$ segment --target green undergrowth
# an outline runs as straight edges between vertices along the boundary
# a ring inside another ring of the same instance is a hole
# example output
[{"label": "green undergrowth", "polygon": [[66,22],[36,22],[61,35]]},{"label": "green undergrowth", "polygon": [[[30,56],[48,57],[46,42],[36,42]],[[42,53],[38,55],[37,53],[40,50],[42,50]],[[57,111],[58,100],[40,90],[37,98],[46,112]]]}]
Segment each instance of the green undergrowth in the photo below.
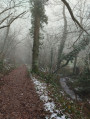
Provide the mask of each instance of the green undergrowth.
[{"label": "green undergrowth", "polygon": [[6,75],[10,72],[16,68],[17,67],[13,64],[6,63],[2,60],[0,60],[0,75]]},{"label": "green undergrowth", "polygon": [[83,108],[82,109],[82,104],[78,102],[74,101],[67,97],[67,95],[65,95],[65,94],[62,90],[61,85],[60,87],[60,83],[59,80],[60,82],[60,77],[56,75],[51,74],[43,72],[39,72],[35,75],[37,76],[39,80],[44,81],[46,84],[47,82],[48,93],[51,98],[53,98],[53,99],[55,103],[57,108],[61,110],[62,110],[63,113],[69,116],[66,118],[70,117],[72,119],[89,119],[87,116],[86,118],[82,112]]}]

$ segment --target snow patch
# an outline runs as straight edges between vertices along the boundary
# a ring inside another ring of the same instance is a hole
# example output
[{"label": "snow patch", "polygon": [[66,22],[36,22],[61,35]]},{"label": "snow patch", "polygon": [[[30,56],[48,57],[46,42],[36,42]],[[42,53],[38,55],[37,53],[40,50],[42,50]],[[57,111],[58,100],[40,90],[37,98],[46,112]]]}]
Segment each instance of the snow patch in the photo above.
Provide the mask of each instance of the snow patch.
[{"label": "snow patch", "polygon": [[48,96],[48,92],[46,88],[47,87],[46,83],[42,83],[35,78],[33,76],[32,79],[35,85],[37,93],[40,97],[40,99],[44,102],[44,106],[45,110],[50,112],[51,113],[51,117],[48,117],[47,115],[46,119],[67,119],[65,118],[66,116],[65,115],[61,116],[61,117],[57,115],[60,115],[61,113],[61,111],[55,109],[55,104],[53,100],[54,99],[52,99]]}]

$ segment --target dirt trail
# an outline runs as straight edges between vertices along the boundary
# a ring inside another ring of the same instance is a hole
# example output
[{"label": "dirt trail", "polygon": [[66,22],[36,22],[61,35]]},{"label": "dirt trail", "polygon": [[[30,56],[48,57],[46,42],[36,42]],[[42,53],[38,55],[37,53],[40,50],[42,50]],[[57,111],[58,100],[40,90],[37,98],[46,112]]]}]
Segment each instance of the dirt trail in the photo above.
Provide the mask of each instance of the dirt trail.
[{"label": "dirt trail", "polygon": [[45,113],[43,108],[43,104],[40,100],[37,94],[36,93],[34,86],[34,85],[31,79],[27,77],[27,70],[25,66],[23,66],[13,71],[7,76],[6,75],[3,79],[4,81],[4,85],[1,87],[0,92],[0,119],[45,119],[44,114]]}]

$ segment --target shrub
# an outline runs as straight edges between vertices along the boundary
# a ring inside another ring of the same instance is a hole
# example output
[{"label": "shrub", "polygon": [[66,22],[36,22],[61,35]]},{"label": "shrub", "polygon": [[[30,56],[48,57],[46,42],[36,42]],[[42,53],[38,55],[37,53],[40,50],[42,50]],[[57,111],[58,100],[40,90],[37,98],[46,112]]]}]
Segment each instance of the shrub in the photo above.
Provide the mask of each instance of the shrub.
[{"label": "shrub", "polygon": [[79,90],[83,95],[88,94],[90,93],[90,70],[87,68],[86,67],[82,75],[79,79],[78,84],[79,82]]},{"label": "shrub", "polygon": [[4,61],[0,60],[0,70],[1,74],[3,70],[3,62]]}]

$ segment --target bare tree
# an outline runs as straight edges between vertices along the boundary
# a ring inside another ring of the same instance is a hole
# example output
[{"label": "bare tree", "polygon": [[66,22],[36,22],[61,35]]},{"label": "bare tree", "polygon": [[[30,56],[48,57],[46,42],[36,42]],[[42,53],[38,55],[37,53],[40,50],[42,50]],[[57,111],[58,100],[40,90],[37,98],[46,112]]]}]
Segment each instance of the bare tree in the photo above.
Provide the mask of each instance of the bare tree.
[{"label": "bare tree", "polygon": [[89,35],[90,35],[81,25],[77,19],[75,17],[69,4],[66,0],[61,0],[66,6],[71,16],[71,17],[76,24],[84,31]]},{"label": "bare tree", "polygon": [[[7,7],[4,7],[0,13],[1,18],[0,19],[0,30],[6,28],[6,33],[5,37],[3,41],[2,47],[0,52],[0,56],[2,60],[4,58],[6,45],[8,41],[7,41],[10,29],[11,24],[16,20],[19,18],[21,18],[28,12],[24,11],[20,11],[22,12],[20,13],[19,14],[15,8],[20,7],[20,3],[21,5],[20,1],[19,3],[15,2],[17,1],[12,0],[8,1],[8,5],[6,2]],[[13,5],[12,3],[13,1]]]},{"label": "bare tree", "polygon": [[65,13],[65,5],[63,5],[63,12],[64,24],[64,28],[61,42],[60,43],[59,49],[58,52],[58,57],[57,64],[57,68],[60,67],[61,63],[61,59],[62,57],[63,51],[65,44],[65,42],[67,38],[67,19]]}]

